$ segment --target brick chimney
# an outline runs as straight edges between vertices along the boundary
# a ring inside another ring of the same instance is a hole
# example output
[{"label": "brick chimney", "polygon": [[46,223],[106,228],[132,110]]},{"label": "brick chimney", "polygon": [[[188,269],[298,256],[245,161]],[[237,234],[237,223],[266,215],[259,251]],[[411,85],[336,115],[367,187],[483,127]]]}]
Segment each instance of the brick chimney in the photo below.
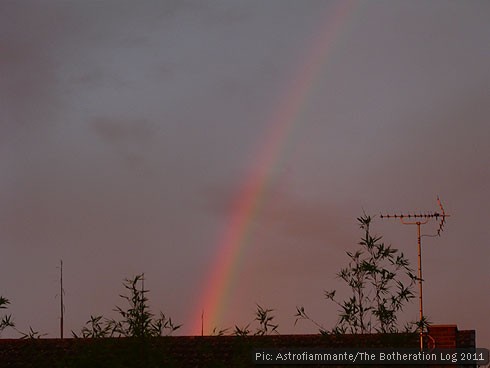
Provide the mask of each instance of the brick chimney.
[{"label": "brick chimney", "polygon": [[475,334],[475,330],[458,330],[456,325],[452,324],[448,325],[430,325],[428,328],[428,348],[472,348],[476,347]]}]

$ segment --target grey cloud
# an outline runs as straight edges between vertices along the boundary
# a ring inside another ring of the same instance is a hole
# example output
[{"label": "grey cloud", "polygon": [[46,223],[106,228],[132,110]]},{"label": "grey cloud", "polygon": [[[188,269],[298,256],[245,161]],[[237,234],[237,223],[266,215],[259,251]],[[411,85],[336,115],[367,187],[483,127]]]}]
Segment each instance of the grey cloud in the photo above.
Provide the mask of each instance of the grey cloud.
[{"label": "grey cloud", "polygon": [[145,144],[153,138],[154,138],[155,130],[149,122],[145,119],[137,120],[132,120],[112,118],[101,117],[93,119],[92,125],[93,129],[98,136],[104,140],[111,143],[116,143],[129,144],[134,143]]},{"label": "grey cloud", "polygon": [[56,46],[57,34],[59,27],[55,13],[51,13],[38,3],[32,4],[12,2],[4,2],[0,11],[0,48],[1,52],[0,63],[0,104],[3,123],[9,127],[10,132],[3,132],[3,138],[21,127],[51,126],[55,120],[56,110],[60,102],[57,90],[56,63],[52,56],[52,51]]}]

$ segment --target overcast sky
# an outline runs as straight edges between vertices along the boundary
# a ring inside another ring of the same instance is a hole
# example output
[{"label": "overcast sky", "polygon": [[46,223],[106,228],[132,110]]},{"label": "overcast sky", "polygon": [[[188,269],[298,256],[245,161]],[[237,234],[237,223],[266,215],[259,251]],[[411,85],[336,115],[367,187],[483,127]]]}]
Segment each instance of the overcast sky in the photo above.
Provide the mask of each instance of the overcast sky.
[{"label": "overcast sky", "polygon": [[[302,305],[328,329],[336,323],[337,307],[323,299],[323,289],[344,288],[334,275],[348,261],[345,251],[354,250],[361,234],[355,218],[365,213],[438,210],[436,198],[439,194],[450,216],[441,238],[423,238],[424,308],[432,323],[457,324],[460,329],[476,329],[478,347],[490,347],[490,287],[488,225],[490,170],[490,3],[486,1],[237,1],[61,1],[6,1],[0,1],[0,294],[12,300],[10,309],[20,329],[32,328],[58,337],[59,289],[59,259],[64,261],[66,332],[79,330],[92,313],[114,316],[113,307],[121,304],[122,280],[144,271],[153,311],[161,310],[183,325],[181,334],[190,333],[191,323],[233,212],[233,204],[249,174],[263,159],[258,152],[266,146],[272,118],[285,101],[312,57],[315,68],[307,90],[267,172],[267,182],[243,243],[219,329],[248,323],[253,317],[256,302],[274,310],[281,334],[316,332],[308,322],[293,326],[296,305]],[[403,250],[416,266],[416,227],[376,218],[373,227],[386,241]],[[413,321],[419,317],[416,300],[402,318]],[[424,226],[424,233],[433,233],[438,227],[434,223]]]}]

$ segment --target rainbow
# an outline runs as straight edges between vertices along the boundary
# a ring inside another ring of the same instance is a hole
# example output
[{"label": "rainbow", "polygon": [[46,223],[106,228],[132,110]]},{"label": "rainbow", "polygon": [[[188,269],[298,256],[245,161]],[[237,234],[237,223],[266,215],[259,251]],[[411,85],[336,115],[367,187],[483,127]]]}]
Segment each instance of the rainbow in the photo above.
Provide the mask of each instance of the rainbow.
[{"label": "rainbow", "polygon": [[204,331],[208,332],[207,328],[219,326],[220,318],[223,314],[234,278],[234,273],[243,248],[246,244],[251,222],[258,211],[269,183],[272,178],[272,169],[278,164],[280,156],[297,121],[305,105],[308,96],[314,88],[316,77],[321,73],[340,30],[352,11],[354,2],[346,0],[340,0],[334,4],[333,9],[329,6],[327,10],[327,18],[320,30],[314,34],[311,44],[296,75],[292,80],[290,86],[279,100],[279,105],[274,111],[267,128],[264,141],[260,147],[249,172],[239,190],[232,207],[232,212],[224,233],[220,238],[215,262],[213,264],[199,300],[191,317],[191,335],[200,335],[202,327],[202,314],[204,310],[206,326]]}]

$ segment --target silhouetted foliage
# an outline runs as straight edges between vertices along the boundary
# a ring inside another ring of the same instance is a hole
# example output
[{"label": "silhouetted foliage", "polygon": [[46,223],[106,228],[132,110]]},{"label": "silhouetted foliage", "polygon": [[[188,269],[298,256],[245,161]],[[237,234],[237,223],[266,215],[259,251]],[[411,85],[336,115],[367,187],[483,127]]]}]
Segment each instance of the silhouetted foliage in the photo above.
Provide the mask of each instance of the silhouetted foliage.
[{"label": "silhouetted foliage", "polygon": [[226,335],[229,330],[229,328],[221,329],[214,327],[212,332],[211,335],[212,336],[222,336]]},{"label": "silhouetted foliage", "polygon": [[275,310],[271,309],[266,309],[262,308],[259,304],[257,304],[256,315],[255,321],[259,323],[259,326],[255,334],[256,335],[267,335],[271,333],[277,333],[278,325],[272,323],[274,317],[271,313]]},{"label": "silhouetted foliage", "polygon": [[74,337],[92,338],[115,337],[150,337],[168,335],[174,331],[181,327],[181,325],[174,325],[170,317],[166,317],[161,311],[157,319],[149,309],[147,294],[149,290],[144,289],[143,284],[144,278],[144,274],[140,274],[131,279],[125,279],[123,284],[128,293],[127,295],[119,295],[127,302],[128,306],[124,307],[116,306],[115,310],[121,318],[120,320],[103,318],[102,316],[91,316],[81,331],[81,337],[72,331]]},{"label": "silhouetted foliage", "polygon": [[[11,314],[5,314],[0,321],[0,333],[1,335],[2,331],[8,327],[14,327],[14,322],[13,322]],[[7,309],[10,302],[6,297],[0,296],[0,309]]]},{"label": "silhouetted foliage", "polygon": [[339,306],[339,320],[334,328],[330,331],[311,319],[302,306],[297,308],[296,321],[303,319],[309,320],[319,327],[321,333],[349,333],[398,332],[398,314],[410,300],[414,298],[413,287],[418,279],[411,268],[408,259],[398,250],[381,242],[382,237],[371,234],[370,227],[372,218],[365,214],[357,219],[364,234],[359,243],[360,249],[354,252],[346,252],[349,258],[349,264],[338,272],[337,277],[347,284],[351,291],[351,296],[343,301],[336,300],[336,290],[325,291],[325,297]]},{"label": "silhouetted foliage", "polygon": [[237,336],[247,336],[251,334],[250,325],[254,322],[258,323],[256,330],[253,335],[257,336],[268,335],[272,333],[278,333],[277,329],[279,325],[271,323],[275,317],[272,315],[273,309],[265,309],[258,304],[255,304],[257,308],[255,314],[255,319],[244,327],[241,328],[235,325],[233,334]]},{"label": "silhouetted foliage", "polygon": [[16,329],[16,331],[20,333],[21,335],[21,339],[39,339],[47,335],[48,334],[43,333],[39,333],[41,332],[35,330],[30,326],[29,325],[29,329],[27,332],[23,332]]},{"label": "silhouetted foliage", "polygon": [[[34,330],[30,325],[29,327],[29,331],[23,332],[17,329],[14,322],[11,314],[6,314],[8,315],[4,315],[0,321],[0,335],[2,331],[9,327],[13,328],[17,332],[21,335],[21,339],[30,339],[41,338],[47,334],[42,334],[38,331]],[[6,297],[0,296],[0,309],[6,309],[10,302]]]},{"label": "silhouetted foliage", "polygon": [[107,320],[104,320],[102,315],[95,316],[91,315],[90,320],[86,322],[86,325],[82,328],[81,333],[81,337],[72,331],[73,337],[94,338],[100,338],[107,337],[112,335],[111,327]]},{"label": "silhouetted foliage", "polygon": [[[239,336],[248,336],[252,335],[257,336],[268,335],[274,333],[278,334],[277,327],[278,329],[278,325],[273,323],[275,317],[272,315],[273,309],[264,308],[258,304],[256,304],[255,318],[250,322],[246,325],[242,327],[235,325],[233,330],[232,335]],[[211,335],[216,336],[222,336],[227,334],[230,329],[228,328],[222,329],[218,329],[216,326],[213,330]],[[254,323],[257,325],[254,333],[251,327]]]},{"label": "silhouetted foliage", "polygon": [[411,321],[406,323],[404,328],[405,332],[426,331],[431,323],[432,323],[428,318],[428,317],[424,315],[421,320]]}]

